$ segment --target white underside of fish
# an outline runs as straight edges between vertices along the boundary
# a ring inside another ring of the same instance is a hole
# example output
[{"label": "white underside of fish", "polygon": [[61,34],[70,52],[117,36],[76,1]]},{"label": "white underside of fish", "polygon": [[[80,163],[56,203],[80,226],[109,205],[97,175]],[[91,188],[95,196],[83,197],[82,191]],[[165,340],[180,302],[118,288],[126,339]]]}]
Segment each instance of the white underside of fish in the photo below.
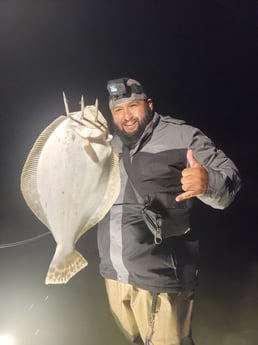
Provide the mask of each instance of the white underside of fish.
[{"label": "white underside of fish", "polygon": [[[21,178],[21,190],[26,202],[34,213],[50,230],[57,244],[55,254],[50,264],[45,283],[50,284],[60,284],[68,282],[73,276],[87,265],[87,261],[75,248],[76,243],[81,236],[100,221],[108,212],[118,196],[120,188],[120,181],[118,155],[111,145],[107,130],[102,128],[91,126],[84,126],[84,120],[79,112],[72,115],[74,119],[79,119],[80,123],[69,117],[62,116],[57,119],[44,130],[35,143],[25,163]],[[85,118],[89,117],[93,123],[92,115],[94,110],[94,106],[87,106],[85,110]]]}]

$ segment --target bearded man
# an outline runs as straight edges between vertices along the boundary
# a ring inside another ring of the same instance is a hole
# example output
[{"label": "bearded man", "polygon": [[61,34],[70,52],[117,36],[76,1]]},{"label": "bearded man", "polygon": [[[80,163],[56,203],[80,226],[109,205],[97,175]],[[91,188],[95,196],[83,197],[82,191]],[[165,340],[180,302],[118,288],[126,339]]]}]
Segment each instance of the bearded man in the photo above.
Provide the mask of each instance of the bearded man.
[{"label": "bearded man", "polygon": [[105,279],[107,294],[111,310],[117,322],[131,343],[151,345],[194,345],[191,328],[192,309],[197,281],[199,244],[190,220],[194,198],[214,208],[223,209],[231,204],[240,187],[240,179],[238,170],[234,164],[221,150],[217,149],[212,141],[198,129],[170,116],[163,116],[153,111],[153,103],[140,83],[130,77],[108,81],[109,101],[115,132],[113,144],[120,152],[121,191],[119,196],[108,215],[98,224],[98,245],[100,257],[100,273]]}]

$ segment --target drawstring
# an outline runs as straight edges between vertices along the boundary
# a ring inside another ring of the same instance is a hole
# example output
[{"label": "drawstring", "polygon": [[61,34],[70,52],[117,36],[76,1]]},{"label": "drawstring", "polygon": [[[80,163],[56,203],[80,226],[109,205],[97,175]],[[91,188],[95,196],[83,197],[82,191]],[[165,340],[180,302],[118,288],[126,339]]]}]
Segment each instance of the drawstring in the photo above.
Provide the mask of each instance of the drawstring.
[{"label": "drawstring", "polygon": [[157,301],[158,293],[155,293],[154,291],[152,298],[151,314],[149,323],[148,328],[147,334],[146,336],[145,345],[151,345],[150,340],[153,333],[154,325],[155,316],[156,312]]}]

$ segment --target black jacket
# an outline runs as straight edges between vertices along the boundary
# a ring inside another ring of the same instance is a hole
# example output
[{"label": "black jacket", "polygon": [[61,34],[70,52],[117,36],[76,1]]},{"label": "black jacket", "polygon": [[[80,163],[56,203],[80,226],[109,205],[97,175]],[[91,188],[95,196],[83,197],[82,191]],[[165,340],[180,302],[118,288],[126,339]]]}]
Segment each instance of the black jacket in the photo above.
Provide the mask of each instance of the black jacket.
[{"label": "black jacket", "polygon": [[[98,243],[100,258],[100,273],[105,278],[113,279],[128,283],[147,290],[161,292],[174,292],[195,288],[198,263],[198,241],[192,239],[186,229],[186,234],[182,236],[172,236],[168,233],[161,244],[155,245],[153,241],[153,235],[144,223],[141,212],[142,206],[138,203],[121,159],[120,161],[121,189],[119,197],[106,217],[98,224]],[[138,179],[139,190],[140,195],[150,195],[154,198],[161,195],[170,195],[172,201],[175,214],[180,214],[180,209],[185,209],[191,213],[193,199],[177,203],[174,200],[175,196],[182,192],[180,180],[182,171],[187,165],[186,153],[188,149],[192,149],[195,158],[207,169],[209,176],[209,185],[206,195],[198,198],[204,203],[214,208],[225,208],[231,203],[240,187],[240,179],[238,171],[233,162],[220,150],[215,147],[211,140],[198,129],[188,125],[183,121],[155,113],[153,120],[149,123],[140,139],[130,152],[134,177]],[[114,137],[113,144],[122,153],[122,145],[119,137]],[[177,220],[180,224],[180,215]]]}]

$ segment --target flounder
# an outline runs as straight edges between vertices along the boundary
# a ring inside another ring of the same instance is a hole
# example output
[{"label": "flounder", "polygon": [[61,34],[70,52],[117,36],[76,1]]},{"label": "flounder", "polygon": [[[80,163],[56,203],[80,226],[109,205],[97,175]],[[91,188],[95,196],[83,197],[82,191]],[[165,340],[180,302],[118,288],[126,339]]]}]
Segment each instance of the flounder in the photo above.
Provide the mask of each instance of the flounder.
[{"label": "flounder", "polygon": [[65,284],[78,272],[89,264],[86,260],[75,248],[76,243],[83,234],[99,222],[108,212],[118,196],[120,188],[119,159],[117,153],[111,144],[112,135],[108,131],[107,121],[98,109],[97,100],[95,105],[84,106],[83,96],[80,111],[70,113],[67,101],[64,94],[66,114],[55,119],[39,136],[28,155],[21,174],[21,188],[22,194],[28,206],[37,217],[51,232],[56,242],[56,250],[45,279],[46,284]]}]

